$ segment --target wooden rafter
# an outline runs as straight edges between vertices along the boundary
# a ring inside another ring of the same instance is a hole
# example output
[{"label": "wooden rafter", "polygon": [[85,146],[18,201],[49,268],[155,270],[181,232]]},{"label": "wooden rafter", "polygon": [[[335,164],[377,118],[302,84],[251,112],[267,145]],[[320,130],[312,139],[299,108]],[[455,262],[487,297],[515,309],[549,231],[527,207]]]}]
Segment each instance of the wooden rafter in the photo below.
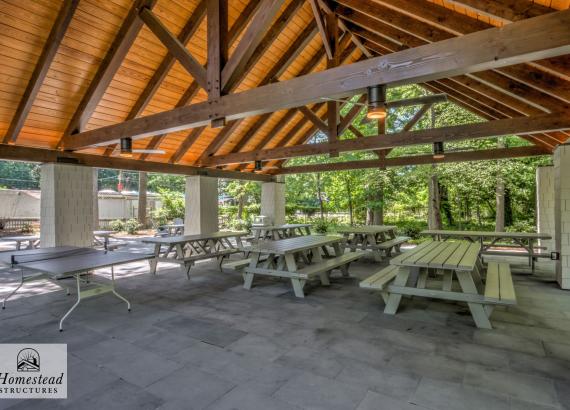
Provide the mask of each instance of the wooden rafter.
[{"label": "wooden rafter", "polygon": [[[510,24],[499,29],[491,29],[391,54],[332,69],[222,97],[219,104],[202,103],[152,115],[143,120],[137,119],[64,138],[66,149],[78,149],[92,145],[113,142],[120,136],[139,137],[203,125],[208,122],[208,116],[214,112],[231,120],[286,108],[304,105],[327,96],[344,97],[360,93],[368,86],[380,83],[389,84],[399,84],[414,83],[439,79],[462,73],[489,69],[521,62],[531,59],[551,57],[570,52],[570,11],[566,10],[527,20]],[[397,70],[387,69],[398,66]]]},{"label": "wooden rafter", "polygon": [[222,88],[226,89],[227,85],[231,82],[233,76],[241,77],[246,69],[248,61],[261,41],[263,36],[273,19],[277,14],[284,0],[262,0],[262,4],[239,43],[227,62],[222,71]]},{"label": "wooden rafter", "polygon": [[309,0],[313,13],[325,50],[328,59],[333,59],[334,55],[333,46],[331,45],[324,17],[318,2],[317,0]]},{"label": "wooden rafter", "polygon": [[453,152],[446,153],[443,160],[434,159],[432,155],[419,155],[380,159],[351,161],[322,164],[316,164],[281,168],[280,170],[272,171],[271,174],[290,174],[322,172],[359,169],[393,167],[461,162],[491,160],[525,157],[532,156],[549,155],[549,152],[540,147],[532,146],[521,147]]},{"label": "wooden rafter", "polygon": [[31,161],[45,163],[64,163],[99,168],[123,169],[127,170],[186,175],[198,175],[215,177],[220,178],[250,180],[262,182],[268,182],[273,181],[273,177],[269,175],[250,173],[243,173],[239,172],[215,169],[208,169],[183,165],[177,165],[165,163],[149,161],[142,161],[117,157],[107,157],[99,155],[94,155],[68,152],[57,150],[43,149],[11,145],[0,144],[0,159],[4,160]]},{"label": "wooden rafter", "polygon": [[130,10],[115,38],[83,97],[57,146],[59,148],[66,136],[82,132],[117,71],[142,27],[143,23],[138,16],[139,11],[144,7],[152,9],[158,0],[137,0]]},{"label": "wooden rafter", "polygon": [[529,0],[497,0],[493,1],[483,0],[450,0],[448,1],[461,7],[466,7],[477,13],[485,15],[492,18],[500,19],[506,22],[516,21],[539,16],[554,11],[554,10]]},{"label": "wooden rafter", "polygon": [[182,42],[173,34],[169,30],[151,10],[145,7],[140,11],[139,16],[163,44],[171,54],[175,56],[177,60],[199,84],[204,89],[208,88],[206,77],[206,72],[204,68],[191,54]]},{"label": "wooden rafter", "polygon": [[299,110],[304,116],[307,119],[316,127],[322,132],[326,135],[328,136],[330,131],[328,125],[315,114],[312,110],[305,106],[303,106],[298,108]]},{"label": "wooden rafter", "polygon": [[191,131],[184,140],[177,151],[173,155],[169,160],[169,163],[176,163],[180,161],[183,156],[190,148],[193,144],[199,137],[202,133],[206,127],[200,127],[191,130]]},{"label": "wooden rafter", "polygon": [[60,44],[65,34],[77,7],[79,0],[64,0],[39,58],[35,66],[34,70],[14,115],[7,132],[4,137],[4,143],[15,143],[23,126],[46,76],[50,66],[56,54]]},{"label": "wooden rafter", "polygon": [[403,132],[386,135],[373,136],[362,139],[341,140],[334,144],[326,143],[298,145],[244,153],[238,153],[213,157],[200,165],[215,166],[235,163],[252,162],[258,160],[283,159],[301,156],[324,154],[331,149],[335,149],[341,152],[379,149],[436,142],[437,141],[455,141],[469,139],[497,137],[498,136],[528,134],[570,129],[570,115],[566,112],[492,121],[433,129],[417,131]]}]

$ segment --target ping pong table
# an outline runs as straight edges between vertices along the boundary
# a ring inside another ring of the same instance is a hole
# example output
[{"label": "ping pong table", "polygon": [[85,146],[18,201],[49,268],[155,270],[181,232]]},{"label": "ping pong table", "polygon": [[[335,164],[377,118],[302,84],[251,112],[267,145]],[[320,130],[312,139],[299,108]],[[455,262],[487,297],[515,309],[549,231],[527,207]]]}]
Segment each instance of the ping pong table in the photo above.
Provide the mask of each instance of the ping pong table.
[{"label": "ping pong table", "polygon": [[[116,291],[114,270],[115,266],[152,258],[152,254],[137,254],[121,252],[113,252],[88,248],[68,246],[41,248],[29,250],[0,252],[0,264],[21,270],[21,281],[17,288],[10,293],[3,301],[3,310],[7,300],[16,293],[25,282],[42,278],[54,279],[72,276],[76,278],[77,294],[77,299],[75,303],[65,314],[59,322],[59,330],[63,331],[63,322],[79,304],[83,299],[111,292],[126,303],[128,311],[132,310],[130,302]],[[111,267],[111,284],[90,283],[90,288],[86,290],[81,290],[81,275],[94,270]],[[29,279],[24,276],[24,271],[32,271],[40,274]]]}]

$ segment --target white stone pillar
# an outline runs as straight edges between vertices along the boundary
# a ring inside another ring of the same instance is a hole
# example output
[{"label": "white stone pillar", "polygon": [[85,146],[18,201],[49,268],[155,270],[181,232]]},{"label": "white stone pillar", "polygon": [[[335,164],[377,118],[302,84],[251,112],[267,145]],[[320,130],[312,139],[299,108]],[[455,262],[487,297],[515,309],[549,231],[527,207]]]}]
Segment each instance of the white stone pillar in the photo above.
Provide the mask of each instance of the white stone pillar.
[{"label": "white stone pillar", "polygon": [[201,176],[190,176],[186,178],[185,203],[185,235],[209,233],[218,231],[218,182],[217,178]]},{"label": "white stone pillar", "polygon": [[554,206],[555,237],[555,242],[556,250],[560,252],[560,259],[556,264],[556,274],[557,280],[561,288],[566,289],[570,289],[570,145],[565,144],[557,147],[554,153],[554,194],[555,202]]},{"label": "white stone pillar", "polygon": [[285,223],[285,181],[284,176],[277,176],[275,182],[266,182],[262,183],[261,192],[261,215],[266,216],[270,219],[272,224],[277,225],[281,225]]},{"label": "white stone pillar", "polygon": [[41,247],[47,247],[68,245],[79,246],[93,246],[93,223],[94,219],[93,176],[92,168],[65,164],[42,164],[40,184],[41,192],[40,229]]},{"label": "white stone pillar", "polygon": [[98,185],[98,168],[93,168],[93,230],[99,230],[99,208]]},{"label": "white stone pillar", "polygon": [[536,173],[536,205],[537,227],[537,232],[552,235],[553,240],[539,240],[539,246],[546,248],[545,252],[550,252],[555,251],[555,191],[554,186],[555,174],[555,170],[553,166],[542,166],[537,168]]}]

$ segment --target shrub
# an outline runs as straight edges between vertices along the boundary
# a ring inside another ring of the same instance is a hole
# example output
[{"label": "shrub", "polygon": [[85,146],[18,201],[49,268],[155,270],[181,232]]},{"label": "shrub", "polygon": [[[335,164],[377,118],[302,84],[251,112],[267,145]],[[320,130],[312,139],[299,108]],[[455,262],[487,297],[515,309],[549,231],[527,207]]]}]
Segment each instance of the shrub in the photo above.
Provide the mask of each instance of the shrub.
[{"label": "shrub", "polygon": [[127,233],[131,235],[137,234],[138,229],[140,229],[141,225],[136,219],[128,219],[124,224],[124,228]]},{"label": "shrub", "polygon": [[30,223],[24,223],[22,227],[21,232],[25,234],[33,233],[34,232],[33,225]]},{"label": "shrub", "polygon": [[509,232],[523,232],[534,233],[536,232],[536,228],[533,222],[532,222],[528,220],[524,220],[515,222],[510,226],[506,227],[506,231]]},{"label": "shrub", "polygon": [[151,214],[152,223],[155,228],[160,227],[158,226],[166,225],[168,222],[168,211],[163,208],[159,208],[159,209],[154,210]]},{"label": "shrub", "polygon": [[315,232],[316,232],[320,234],[325,234],[327,233],[329,229],[329,225],[328,221],[324,219],[321,219],[316,221],[313,225]]},{"label": "shrub", "polygon": [[396,223],[399,232],[405,236],[408,236],[413,239],[420,239],[420,231],[427,229],[427,223],[422,221],[409,220],[405,221],[400,221]]},{"label": "shrub", "polygon": [[235,219],[230,222],[230,226],[232,230],[241,231],[247,231],[249,232],[252,225],[252,221],[248,219],[244,220],[239,219]]},{"label": "shrub", "polygon": [[109,225],[111,229],[112,230],[116,232],[120,232],[125,230],[125,223],[121,220],[117,220],[119,219],[112,221],[111,221]]}]

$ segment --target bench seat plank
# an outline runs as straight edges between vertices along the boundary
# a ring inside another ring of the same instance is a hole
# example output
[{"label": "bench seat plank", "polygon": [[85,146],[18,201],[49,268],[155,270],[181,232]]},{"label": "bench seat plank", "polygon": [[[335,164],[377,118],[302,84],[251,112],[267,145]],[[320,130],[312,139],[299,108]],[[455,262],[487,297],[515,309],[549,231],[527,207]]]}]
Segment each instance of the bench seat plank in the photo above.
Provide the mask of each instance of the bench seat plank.
[{"label": "bench seat plank", "polygon": [[359,287],[363,288],[383,290],[386,284],[392,281],[396,276],[398,272],[399,267],[394,265],[390,265],[386,267],[360,282]]},{"label": "bench seat plank", "polygon": [[405,236],[400,236],[395,238],[381,243],[377,245],[379,249],[381,249],[385,250],[401,244],[406,242],[412,238]]},{"label": "bench seat plank", "polygon": [[298,271],[298,273],[308,275],[306,276],[311,276],[334,269],[347,264],[364,256],[366,252],[362,251],[356,251],[354,252],[346,253],[340,256],[335,257],[330,259],[326,259],[319,263],[313,264],[303,268]]}]

